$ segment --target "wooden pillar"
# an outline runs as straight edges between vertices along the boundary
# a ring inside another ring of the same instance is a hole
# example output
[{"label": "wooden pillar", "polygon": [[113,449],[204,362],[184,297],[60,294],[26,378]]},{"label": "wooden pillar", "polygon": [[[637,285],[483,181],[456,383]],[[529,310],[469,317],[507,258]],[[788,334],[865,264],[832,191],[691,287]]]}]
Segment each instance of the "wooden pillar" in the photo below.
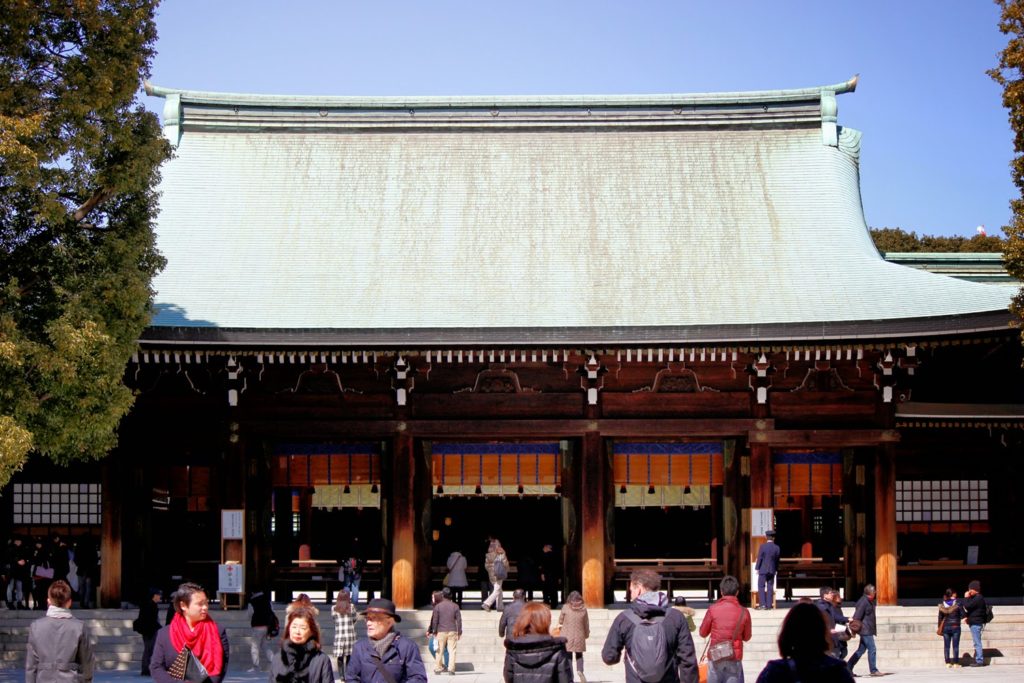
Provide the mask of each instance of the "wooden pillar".
[{"label": "wooden pillar", "polygon": [[[758,444],[751,444],[750,469],[750,508],[773,508],[771,453],[770,447]],[[746,536],[751,538],[749,555],[743,570],[746,575],[756,558],[764,539],[760,537],[755,538],[750,536],[749,511],[744,516],[743,525]],[[756,604],[757,592],[757,577],[750,572],[748,579],[750,588],[751,605]]]},{"label": "wooden pillar", "polygon": [[100,547],[101,568],[99,606],[103,608],[120,608],[122,599],[122,516],[124,489],[121,485],[119,474],[121,470],[116,460],[119,454],[115,453],[103,459],[101,465],[102,487],[102,527]]},{"label": "wooden pillar", "polygon": [[725,452],[723,497],[721,509],[724,547],[721,559],[725,573],[742,578],[742,568],[746,561],[747,552],[744,543],[743,524],[741,520],[745,491],[748,487],[744,481],[745,471],[743,463],[749,463],[749,458],[737,454],[736,442],[728,439],[725,443]]},{"label": "wooden pillar", "polygon": [[886,445],[879,448],[876,456],[874,484],[875,524],[875,552],[876,556],[875,581],[877,592],[877,605],[895,605],[897,600],[897,547],[895,490],[896,478],[894,447]]},{"label": "wooden pillar", "polygon": [[582,519],[582,544],[581,553],[582,575],[581,580],[583,597],[586,604],[593,607],[603,607],[605,595],[605,541],[606,537],[605,512],[607,497],[607,482],[608,476],[602,438],[599,432],[594,431],[583,434],[581,515]]},{"label": "wooden pillar", "polygon": [[393,438],[391,477],[390,515],[391,539],[391,598],[399,609],[414,609],[414,599],[416,558],[415,547],[416,520],[414,479],[415,469],[413,437],[402,432]]}]

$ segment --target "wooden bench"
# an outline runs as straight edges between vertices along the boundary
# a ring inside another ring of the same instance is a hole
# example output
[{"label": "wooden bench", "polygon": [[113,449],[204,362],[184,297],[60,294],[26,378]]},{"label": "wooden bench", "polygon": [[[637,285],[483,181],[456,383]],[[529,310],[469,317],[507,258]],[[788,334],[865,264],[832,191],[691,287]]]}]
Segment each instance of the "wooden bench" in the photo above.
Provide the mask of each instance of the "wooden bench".
[{"label": "wooden bench", "polygon": [[716,585],[724,577],[724,569],[712,558],[687,558],[679,559],[657,558],[616,558],[615,563],[614,581],[625,581],[628,590],[629,575],[635,570],[648,569],[658,572],[671,600],[675,589],[696,585],[707,588],[708,601],[714,601]]},{"label": "wooden bench", "polygon": [[[327,603],[333,603],[334,593],[342,588],[342,581],[338,579],[339,562],[332,560],[317,560],[303,559],[293,561],[289,564],[275,565],[272,583],[278,602],[292,602],[294,592],[324,591]],[[379,593],[382,588],[382,573],[380,560],[369,560],[364,567],[360,584],[360,593],[366,593],[366,600],[372,599],[375,592]]]},{"label": "wooden bench", "polygon": [[784,587],[784,600],[789,601],[793,600],[793,588],[819,588],[825,585],[837,587],[837,581],[845,582],[845,570],[843,562],[827,563],[816,557],[806,558],[781,558],[779,570],[776,583],[782,582]]}]

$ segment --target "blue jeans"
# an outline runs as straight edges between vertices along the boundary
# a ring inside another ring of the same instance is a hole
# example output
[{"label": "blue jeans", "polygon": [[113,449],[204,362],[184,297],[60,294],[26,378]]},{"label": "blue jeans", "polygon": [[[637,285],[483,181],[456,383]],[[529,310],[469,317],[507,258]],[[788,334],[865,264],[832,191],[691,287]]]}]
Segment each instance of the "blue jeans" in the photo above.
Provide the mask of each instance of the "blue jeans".
[{"label": "blue jeans", "polygon": [[848,661],[848,666],[851,672],[865,651],[867,651],[868,657],[869,669],[870,673],[874,673],[878,671],[876,659],[876,649],[874,635],[859,635],[860,643],[854,654]]},{"label": "blue jeans", "polygon": [[971,624],[969,626],[975,650],[975,662],[979,664],[984,664],[982,637],[982,633],[984,626],[981,624]]},{"label": "blue jeans", "polygon": [[347,576],[344,581],[343,588],[349,591],[352,603],[358,603],[359,588],[361,580],[361,576],[357,577]]},{"label": "blue jeans", "polygon": [[[945,663],[957,663],[959,660],[959,645],[961,634],[961,630],[958,626],[955,630],[944,628],[943,632],[944,644],[944,653]],[[950,647],[952,644],[952,658],[950,655]]]},{"label": "blue jeans", "polygon": [[743,667],[741,661],[729,660],[723,660],[718,662],[708,662],[708,683],[744,683]]}]

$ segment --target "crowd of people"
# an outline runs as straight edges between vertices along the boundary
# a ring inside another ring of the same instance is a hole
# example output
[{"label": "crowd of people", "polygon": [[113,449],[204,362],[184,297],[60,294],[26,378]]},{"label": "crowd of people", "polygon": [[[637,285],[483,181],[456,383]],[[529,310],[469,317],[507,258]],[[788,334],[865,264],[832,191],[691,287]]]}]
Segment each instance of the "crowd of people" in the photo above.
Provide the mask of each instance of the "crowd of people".
[{"label": "crowd of people", "polygon": [[70,540],[58,533],[48,537],[41,536],[26,538],[17,535],[8,540],[0,570],[0,594],[8,609],[47,609],[48,588],[56,581],[64,581],[72,589],[72,600],[77,598],[82,608],[95,608],[95,595],[98,578],[99,564],[98,548],[94,537],[88,534]]},{"label": "crowd of people", "polygon": [[[323,650],[318,609],[305,593],[286,606],[283,630],[266,591],[250,593],[252,671],[268,670],[268,683],[427,683],[419,643],[395,629],[402,619],[391,600],[377,597],[358,610],[349,589],[340,590],[330,612],[334,625],[333,658]],[[719,583],[720,598],[709,606],[697,627],[694,610],[680,597],[672,605],[661,587],[661,577],[652,570],[635,570],[629,578],[629,605],[613,619],[601,651],[601,661],[611,666],[623,661],[625,682],[694,683],[743,683],[744,644],[752,639],[753,623],[749,609],[740,603],[740,581],[727,575]],[[843,614],[839,592],[824,586],[815,602],[803,597],[784,617],[777,639],[779,658],[767,662],[756,683],[787,683],[795,681],[851,682],[859,660],[867,654],[869,676],[885,676],[877,667],[875,587],[868,584],[849,617]],[[211,619],[206,589],[187,581],[171,595],[164,626],[157,615],[162,593],[155,589],[148,591],[133,626],[145,642],[141,673],[160,682],[222,683],[228,668],[230,645],[224,628]],[[589,614],[581,593],[571,590],[555,622],[550,604],[530,600],[525,588],[516,588],[496,624],[505,649],[502,679],[507,683],[587,683],[583,658],[590,632]],[[94,664],[88,630],[70,611],[74,592],[66,579],[54,578],[47,586],[47,614],[31,624],[26,663],[26,683],[90,683]],[[974,643],[973,666],[984,666],[981,634],[992,613],[975,580],[961,598],[949,588],[938,607],[937,634],[943,638],[946,667],[958,666],[961,625],[966,622]],[[431,619],[426,630],[435,675],[456,673],[458,641],[463,637],[462,609],[456,598],[461,587],[449,585],[433,594]],[[500,542],[491,540],[486,561],[490,592],[484,591],[484,610],[501,608],[502,563],[508,561]],[[447,569],[458,574],[461,556],[454,552]],[[357,638],[355,625],[365,619],[367,638]],[[848,640],[859,638],[857,650],[847,659]],[[694,633],[706,640],[698,657]]]}]

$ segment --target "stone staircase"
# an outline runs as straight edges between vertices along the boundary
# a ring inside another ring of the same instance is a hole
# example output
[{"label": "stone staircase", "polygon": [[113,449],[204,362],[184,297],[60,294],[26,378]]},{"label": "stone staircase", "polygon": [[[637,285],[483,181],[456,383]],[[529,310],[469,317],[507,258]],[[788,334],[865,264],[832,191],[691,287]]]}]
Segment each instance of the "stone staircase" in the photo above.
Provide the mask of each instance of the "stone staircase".
[{"label": "stone staircase", "polygon": [[[884,671],[942,668],[942,639],[935,634],[936,610],[932,607],[880,607],[878,611],[879,633],[876,637],[879,668]],[[136,671],[142,649],[141,638],[130,629],[137,610],[75,610],[76,616],[88,621],[95,644],[97,667],[103,670]],[[498,681],[504,656],[504,648],[496,633],[500,612],[486,612],[467,607],[463,613],[464,634],[457,651],[457,672],[493,673]],[[985,630],[984,643],[992,664],[1024,664],[1024,606],[996,605],[996,618]],[[777,657],[776,636],[786,609],[753,612],[753,639],[745,647],[745,674],[755,677],[767,660]],[[0,610],[0,669],[20,669],[23,665],[29,624],[43,612]],[[608,668],[600,661],[600,651],[610,624],[621,609],[591,609],[591,632],[584,664],[588,671],[603,679],[622,680],[621,664]],[[230,670],[241,671],[251,666],[249,616],[245,610],[214,610],[213,618],[225,626],[231,640]],[[419,640],[428,671],[433,667],[425,646],[424,633],[430,617],[430,610],[402,611],[403,621],[399,626],[404,635]],[[334,630],[333,621],[326,606],[319,615],[325,650],[330,651]],[[972,651],[970,633],[965,629],[960,642],[961,654]],[[283,621],[284,605],[275,605],[275,609]],[[696,619],[698,626],[705,612],[698,608]],[[361,622],[357,628],[361,638],[366,632]],[[699,655],[704,640],[696,638]],[[843,608],[847,615],[852,614],[852,604]],[[867,671],[866,661],[858,665],[858,670]]]}]

